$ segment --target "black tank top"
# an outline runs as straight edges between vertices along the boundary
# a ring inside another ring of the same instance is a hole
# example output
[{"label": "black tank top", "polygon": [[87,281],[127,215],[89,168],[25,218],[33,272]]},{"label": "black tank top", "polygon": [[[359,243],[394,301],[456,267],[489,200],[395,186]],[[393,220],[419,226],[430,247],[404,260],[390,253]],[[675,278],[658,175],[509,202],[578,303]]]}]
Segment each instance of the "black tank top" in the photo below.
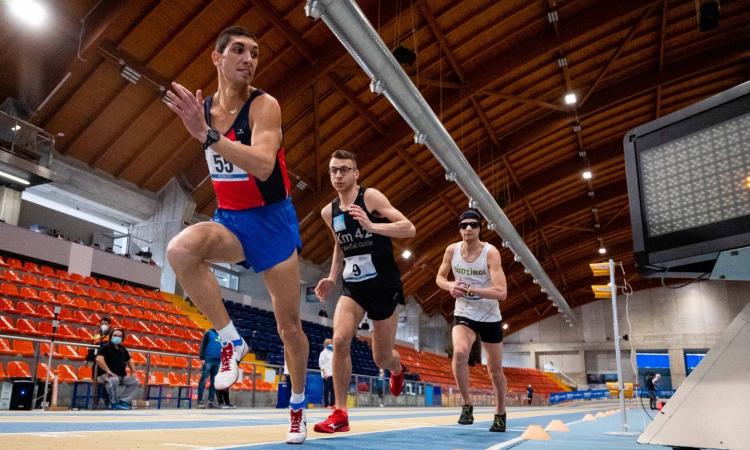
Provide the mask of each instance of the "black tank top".
[{"label": "black tank top", "polygon": [[[332,203],[332,226],[344,255],[343,283],[348,286],[365,288],[370,287],[394,287],[401,285],[400,273],[394,259],[391,238],[363,230],[354,218],[340,209],[340,199],[336,198]],[[364,195],[367,188],[360,186],[358,193],[354,203],[364,210],[371,222],[376,223],[389,223],[388,219],[374,216],[365,206]]]}]

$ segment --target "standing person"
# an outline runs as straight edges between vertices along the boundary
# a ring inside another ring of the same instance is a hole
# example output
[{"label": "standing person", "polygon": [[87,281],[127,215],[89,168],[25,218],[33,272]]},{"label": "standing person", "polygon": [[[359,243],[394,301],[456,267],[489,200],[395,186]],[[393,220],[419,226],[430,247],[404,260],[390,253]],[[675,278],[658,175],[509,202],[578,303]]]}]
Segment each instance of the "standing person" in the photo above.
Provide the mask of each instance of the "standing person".
[{"label": "standing person", "polygon": [[[110,333],[109,343],[101,346],[100,351],[96,358],[96,362],[102,373],[99,377],[99,383],[105,383],[112,409],[121,410],[131,409],[133,395],[140,384],[135,375],[135,366],[127,349],[123,346],[124,332],[121,328],[113,328]],[[130,369],[130,374],[127,374],[126,368]],[[122,385],[122,391],[119,390]]]},{"label": "standing person", "polygon": [[219,408],[224,409],[236,409],[236,406],[230,403],[229,396],[229,389],[224,389],[216,391],[217,400]]},{"label": "standing person", "polygon": [[333,234],[335,242],[329,276],[319,281],[314,292],[323,301],[331,291],[343,265],[343,287],[334,315],[333,358],[333,377],[335,397],[335,409],[325,421],[315,425],[315,431],[325,433],[349,431],[348,414],[346,409],[347,391],[351,375],[351,342],[365,314],[373,321],[372,348],[374,361],[381,368],[389,369],[391,373],[390,388],[392,395],[399,396],[403,389],[404,381],[399,354],[394,348],[398,317],[397,306],[404,303],[400,274],[394,259],[391,238],[407,238],[415,236],[415,227],[402,213],[392,206],[386,196],[376,189],[357,186],[358,174],[356,156],[348,151],[335,150],[329,163],[330,180],[339,197],[323,208],[321,215]]},{"label": "standing person", "polygon": [[332,365],[333,355],[333,347],[331,338],[324,339],[324,347],[319,356],[319,366],[323,383],[323,405],[327,408],[333,408],[335,404],[335,396],[333,386],[333,369]]},{"label": "standing person", "polygon": [[650,410],[657,410],[657,390],[659,381],[662,376],[658,373],[652,376],[647,376],[646,381],[646,387],[648,392],[649,398]]},{"label": "standing person", "polygon": [[110,403],[106,389],[98,384],[98,377],[102,374],[96,361],[96,357],[99,352],[99,348],[103,345],[109,343],[110,336],[109,332],[110,328],[110,317],[105,315],[101,317],[99,324],[93,334],[92,340],[92,344],[98,347],[89,348],[85,360],[92,363],[92,384],[93,394],[92,405],[93,409],[98,409],[99,404],[99,400],[104,400],[105,408],[109,409]]},{"label": "standing person", "polygon": [[291,184],[286,170],[285,153],[282,147],[281,115],[278,100],[250,84],[258,66],[259,40],[244,27],[234,26],[220,32],[211,59],[217,71],[218,91],[204,100],[200,89],[194,94],[175,81],[165,97],[168,107],[179,116],[190,135],[203,145],[218,204],[213,220],[188,226],[169,243],[167,255],[180,283],[196,305],[217,330],[223,344],[219,371],[215,379],[216,389],[226,389],[239,379],[238,363],[249,350],[230,319],[222,302],[219,286],[208,265],[207,261],[237,263],[262,274],[272,301],[279,334],[285,346],[285,357],[289,363],[293,387],[287,443],[303,443],[306,435],[304,383],[309,348],[299,315],[299,281],[298,255],[301,243],[296,213],[289,196]]},{"label": "standing person", "polygon": [[207,378],[209,382],[208,399],[208,407],[213,408],[216,406],[215,401],[216,392],[215,385],[215,378],[219,369],[222,346],[221,340],[215,329],[211,328],[205,332],[201,343],[199,355],[202,365],[201,377],[198,384],[197,399],[197,407],[201,409],[206,407],[203,401],[203,395]]},{"label": "standing person", "polygon": [[531,384],[529,384],[527,388],[527,395],[528,405],[531,406],[533,399],[533,394],[534,390]]},{"label": "standing person", "polygon": [[[470,350],[477,337],[481,339],[482,345],[487,354],[488,370],[496,396],[496,411],[490,431],[504,432],[506,428],[505,400],[507,383],[502,368],[503,334],[501,324],[500,302],[507,298],[506,280],[501,264],[500,254],[496,247],[480,240],[481,224],[482,218],[478,211],[470,209],[461,214],[458,221],[459,230],[462,240],[447,247],[436,278],[437,285],[442,289],[448,291],[456,299],[452,332],[453,352],[452,365],[455,378],[464,402],[458,423],[464,425],[473,424],[473,407],[469,391],[469,376],[468,361]],[[452,271],[454,280],[449,282],[447,276]]]}]

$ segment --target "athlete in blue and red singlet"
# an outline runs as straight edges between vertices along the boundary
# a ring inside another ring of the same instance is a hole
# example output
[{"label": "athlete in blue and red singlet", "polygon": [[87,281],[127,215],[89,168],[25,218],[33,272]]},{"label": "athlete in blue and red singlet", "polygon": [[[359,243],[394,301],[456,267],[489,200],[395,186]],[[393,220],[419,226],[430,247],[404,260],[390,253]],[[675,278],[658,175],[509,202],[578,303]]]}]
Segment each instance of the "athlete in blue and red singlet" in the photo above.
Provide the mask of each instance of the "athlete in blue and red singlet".
[{"label": "athlete in blue and red singlet", "polygon": [[213,220],[192,225],[173,238],[167,249],[168,259],[184,289],[217,330],[223,343],[219,373],[215,378],[216,389],[226,389],[239,378],[238,363],[249,349],[230,320],[222,301],[217,282],[206,261],[238,263],[262,274],[273,304],[278,330],[283,342],[292,383],[290,421],[287,443],[302,443],[306,436],[304,385],[309,346],[302,329],[299,313],[299,283],[298,254],[301,244],[296,213],[289,197],[290,186],[282,143],[280,107],[276,99],[250,84],[257,68],[259,48],[257,38],[241,27],[229,27],[220,34],[211,57],[217,69],[218,91],[204,101],[200,90],[194,94],[178,83],[166,95],[167,104],[182,120],[188,132],[203,145],[218,204]]}]

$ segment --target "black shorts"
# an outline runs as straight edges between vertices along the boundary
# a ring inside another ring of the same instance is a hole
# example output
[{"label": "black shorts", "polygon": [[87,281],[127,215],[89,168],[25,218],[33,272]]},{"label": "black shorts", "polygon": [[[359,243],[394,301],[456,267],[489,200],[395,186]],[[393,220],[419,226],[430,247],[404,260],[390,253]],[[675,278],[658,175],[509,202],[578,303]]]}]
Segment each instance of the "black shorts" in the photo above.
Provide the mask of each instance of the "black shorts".
[{"label": "black shorts", "polygon": [[492,322],[484,322],[476,321],[460,316],[455,316],[454,319],[453,326],[462,325],[466,326],[475,332],[479,337],[482,342],[489,343],[501,343],[503,340],[502,321]]},{"label": "black shorts", "polygon": [[369,319],[378,321],[388,319],[396,309],[398,304],[404,304],[404,298],[402,286],[400,285],[393,287],[380,287],[374,288],[370,286],[364,287],[354,286],[351,284],[346,284],[342,286],[341,295],[351,298],[365,310]]}]

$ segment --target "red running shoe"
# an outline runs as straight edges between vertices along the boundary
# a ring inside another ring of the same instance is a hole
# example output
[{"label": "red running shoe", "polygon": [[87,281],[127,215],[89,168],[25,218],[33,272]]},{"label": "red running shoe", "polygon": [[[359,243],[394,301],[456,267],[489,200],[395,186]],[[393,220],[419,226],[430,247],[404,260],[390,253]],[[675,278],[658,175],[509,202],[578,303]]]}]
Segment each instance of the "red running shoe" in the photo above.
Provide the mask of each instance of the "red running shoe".
[{"label": "red running shoe", "polygon": [[402,393],[404,386],[404,372],[402,367],[399,375],[394,375],[391,372],[391,377],[389,382],[390,392],[394,397],[398,396]]},{"label": "red running shoe", "polygon": [[334,409],[333,411],[324,422],[319,423],[314,426],[314,432],[325,433],[345,432],[350,431],[348,419],[348,413],[341,409]]}]

